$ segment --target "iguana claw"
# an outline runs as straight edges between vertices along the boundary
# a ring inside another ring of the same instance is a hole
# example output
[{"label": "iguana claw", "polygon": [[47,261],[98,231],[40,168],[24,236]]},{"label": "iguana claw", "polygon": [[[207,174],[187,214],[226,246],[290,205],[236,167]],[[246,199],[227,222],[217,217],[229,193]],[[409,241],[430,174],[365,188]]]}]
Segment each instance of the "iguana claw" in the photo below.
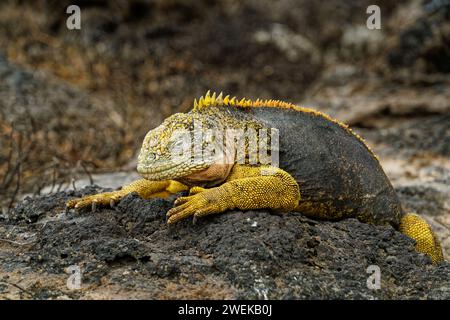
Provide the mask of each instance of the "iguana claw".
[{"label": "iguana claw", "polygon": [[231,203],[228,197],[220,187],[216,188],[206,189],[198,187],[191,192],[192,195],[177,198],[174,203],[175,207],[169,210],[167,214],[168,219],[166,223],[171,224],[191,216],[194,216],[194,224],[198,218],[215,213],[219,213],[231,208]]},{"label": "iguana claw", "polygon": [[98,206],[108,206],[113,207],[117,201],[118,201],[123,197],[124,193],[120,190],[118,191],[108,192],[87,196],[75,199],[72,199],[67,202],[66,207],[70,209],[73,208],[78,210],[86,207],[90,206],[92,212],[95,212]]}]

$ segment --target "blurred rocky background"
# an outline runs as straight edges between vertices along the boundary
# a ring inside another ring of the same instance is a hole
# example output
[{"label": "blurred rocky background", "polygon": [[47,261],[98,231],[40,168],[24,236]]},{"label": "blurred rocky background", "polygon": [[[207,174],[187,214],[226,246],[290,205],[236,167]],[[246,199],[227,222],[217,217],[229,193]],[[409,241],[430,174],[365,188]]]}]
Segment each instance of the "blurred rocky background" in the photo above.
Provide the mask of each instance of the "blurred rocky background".
[{"label": "blurred rocky background", "polygon": [[[349,124],[367,140],[377,154],[399,194],[406,209],[418,212],[430,222],[444,245],[448,260],[450,252],[450,4],[447,0],[356,1],[262,0],[143,0],[139,1],[5,0],[0,2],[0,191],[1,219],[8,219],[15,204],[25,196],[80,188],[93,183],[114,188],[134,178],[135,157],[145,133],[172,113],[189,110],[194,99],[209,89],[244,97],[281,99],[322,110]],[[81,7],[81,30],[68,30],[66,7],[75,3]],[[368,30],[366,8],[373,3],[381,8],[381,30]],[[0,248],[12,244],[0,241]],[[2,230],[2,239],[10,234]]]}]

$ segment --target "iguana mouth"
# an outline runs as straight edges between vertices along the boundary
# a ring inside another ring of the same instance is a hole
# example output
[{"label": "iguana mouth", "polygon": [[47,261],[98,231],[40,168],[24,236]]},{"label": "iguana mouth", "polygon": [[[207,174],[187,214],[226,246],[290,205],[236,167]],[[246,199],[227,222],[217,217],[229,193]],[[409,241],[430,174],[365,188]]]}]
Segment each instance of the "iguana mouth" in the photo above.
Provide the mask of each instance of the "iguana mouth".
[{"label": "iguana mouth", "polygon": [[138,164],[137,169],[138,173],[143,177],[149,180],[159,180],[172,179],[182,177],[194,172],[200,171],[208,167],[204,164],[199,164],[191,166],[184,162],[180,162],[178,163],[173,163],[167,164],[160,166],[145,166],[141,164]]},{"label": "iguana mouth", "polygon": [[165,164],[160,166],[156,165],[148,166],[140,164],[138,164],[137,169],[138,173],[142,175],[150,175],[148,176],[161,174],[165,172],[172,172],[180,167],[181,167],[182,163],[176,163],[178,164],[170,163],[171,164],[166,163]]}]

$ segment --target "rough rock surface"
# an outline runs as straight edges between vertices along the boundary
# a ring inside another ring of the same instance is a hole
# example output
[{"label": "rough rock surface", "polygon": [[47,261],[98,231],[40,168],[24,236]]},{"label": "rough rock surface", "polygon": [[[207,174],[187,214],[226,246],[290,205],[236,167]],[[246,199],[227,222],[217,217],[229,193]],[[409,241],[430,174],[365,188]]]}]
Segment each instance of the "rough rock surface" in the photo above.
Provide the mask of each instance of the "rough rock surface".
[{"label": "rough rock surface", "polygon": [[[450,299],[450,263],[434,267],[428,258],[415,252],[413,241],[391,228],[364,224],[352,219],[336,222],[322,222],[311,220],[298,213],[289,213],[282,216],[263,210],[246,212],[234,211],[205,218],[194,224],[188,220],[169,227],[165,224],[165,212],[173,205],[171,201],[159,199],[143,200],[134,193],[124,198],[115,209],[99,209],[95,212],[64,212],[63,205],[68,198],[105,190],[97,187],[87,187],[81,190],[61,192],[22,201],[0,225],[0,238],[10,240],[1,242],[0,268],[9,275],[0,280],[0,297],[46,298],[222,298],[323,299],[327,298],[358,299],[384,299],[407,298]],[[82,273],[82,290],[68,291],[66,268],[73,265],[80,266]],[[378,265],[381,271],[381,290],[372,290],[367,288],[367,268],[371,265]],[[14,281],[21,281],[20,290],[13,286]]]}]

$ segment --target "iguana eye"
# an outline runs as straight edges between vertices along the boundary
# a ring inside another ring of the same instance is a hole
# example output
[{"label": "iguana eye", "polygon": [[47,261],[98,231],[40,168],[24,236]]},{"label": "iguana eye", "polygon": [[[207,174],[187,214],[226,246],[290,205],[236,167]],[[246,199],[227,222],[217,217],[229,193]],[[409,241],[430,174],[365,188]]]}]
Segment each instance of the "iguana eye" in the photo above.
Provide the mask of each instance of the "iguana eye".
[{"label": "iguana eye", "polygon": [[174,147],[183,147],[184,145],[184,141],[182,140],[177,140],[179,141],[175,141],[173,144]]},{"label": "iguana eye", "polygon": [[152,161],[156,159],[156,154],[154,153],[148,153],[147,158],[148,161]]},{"label": "iguana eye", "polygon": [[188,132],[184,130],[176,130],[172,135],[167,145],[168,149],[171,150],[183,150],[183,149],[188,147],[190,143],[190,136]]},{"label": "iguana eye", "polygon": [[172,150],[177,149],[175,150],[181,149],[181,148],[183,145],[183,141],[181,140],[170,140],[167,145],[168,150]]}]

